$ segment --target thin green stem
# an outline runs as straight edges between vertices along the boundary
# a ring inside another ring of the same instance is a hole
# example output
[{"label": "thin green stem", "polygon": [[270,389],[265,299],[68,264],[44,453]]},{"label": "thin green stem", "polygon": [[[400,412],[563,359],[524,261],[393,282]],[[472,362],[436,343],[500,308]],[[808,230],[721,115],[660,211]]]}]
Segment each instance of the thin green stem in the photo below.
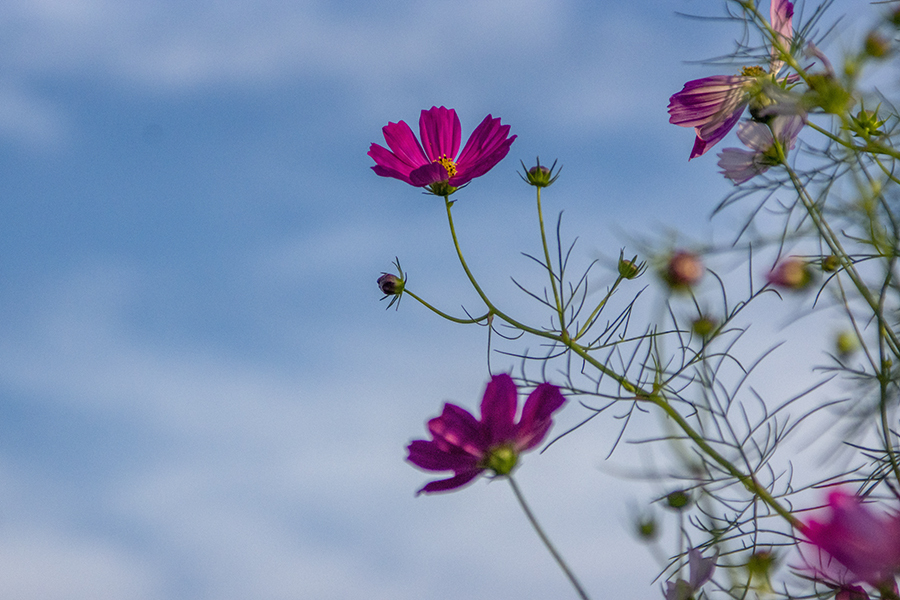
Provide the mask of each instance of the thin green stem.
[{"label": "thin green stem", "polygon": [[474,277],[464,258],[454,226],[449,196],[445,198],[448,220],[454,245],[460,262],[470,282],[485,304],[489,312],[521,331],[552,340],[565,346],[603,374],[613,379],[637,400],[649,402],[658,406],[671,417],[686,435],[693,440],[704,453],[742,483],[749,491],[758,497],[795,528],[802,528],[802,524],[768,492],[769,491],[751,475],[747,475],[713,448],[658,392],[658,385],[654,385],[654,391],[645,390],[629,381],[628,378],[618,373],[592,356],[587,349],[572,339],[564,329],[559,333],[533,328],[512,318],[499,309],[491,302]]},{"label": "thin green stem", "polygon": [[517,484],[510,474],[507,478],[520,505],[533,528],[575,589],[579,597],[583,600],[589,600],[589,597],[573,573],[545,533],[527,504]]},{"label": "thin green stem", "polygon": [[492,314],[490,310],[484,315],[480,317],[463,319],[463,318],[454,317],[438,309],[417,295],[412,292],[407,288],[404,288],[402,293],[408,295],[417,301],[425,307],[441,317],[452,322],[460,324],[473,324],[482,322],[489,318]]},{"label": "thin green stem", "polygon": [[[800,181],[798,176],[788,164],[783,164],[799,197],[820,235],[831,251],[840,261],[843,268],[861,296],[869,306],[875,316],[879,317],[879,301],[874,297],[856,269],[849,255],[844,249],[837,235],[832,229]],[[892,354],[900,358],[900,343],[894,331],[885,325],[884,329]]]},{"label": "thin green stem", "polygon": [[548,248],[542,211],[541,200],[541,186],[536,186],[537,209],[539,221],[541,237],[546,266],[550,280],[552,290],[558,315],[560,331],[565,331],[565,316],[564,309],[556,283],[556,277],[554,273]]}]

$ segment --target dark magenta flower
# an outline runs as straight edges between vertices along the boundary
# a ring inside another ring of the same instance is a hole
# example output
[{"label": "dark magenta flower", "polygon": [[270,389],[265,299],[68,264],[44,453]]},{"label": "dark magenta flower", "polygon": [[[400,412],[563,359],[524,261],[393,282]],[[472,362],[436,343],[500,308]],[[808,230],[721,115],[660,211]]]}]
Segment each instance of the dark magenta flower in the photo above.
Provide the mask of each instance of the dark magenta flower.
[{"label": "dark magenta flower", "polygon": [[372,168],[378,176],[397,178],[416,187],[427,187],[437,195],[448,195],[475,178],[485,174],[506,156],[512,143],[516,136],[508,137],[510,125],[501,125],[500,119],[488,115],[473,132],[460,154],[461,126],[455,110],[442,107],[434,107],[422,111],[419,121],[421,144],[405,121],[390,123],[382,129],[389,150],[373,142],[368,154],[377,164]]},{"label": "dark magenta flower", "polygon": [[428,421],[428,428],[433,440],[415,440],[408,445],[408,460],[420,468],[431,471],[453,471],[454,475],[448,479],[432,481],[418,491],[427,493],[447,491],[464,486],[488,469],[497,475],[508,475],[516,465],[519,454],[540,444],[552,425],[552,414],[564,405],[565,399],[557,387],[547,383],[537,386],[527,399],[518,422],[514,421],[518,410],[517,388],[509,374],[495,375],[487,387],[482,401],[480,421],[467,411],[453,404],[446,403],[441,415]]},{"label": "dark magenta flower", "polygon": [[828,496],[829,519],[825,522],[811,520],[805,525],[803,533],[810,543],[826,553],[845,568],[859,581],[865,582],[877,588],[894,585],[894,575],[900,571],[900,514],[878,515],[866,508],[858,497],[841,491],[834,491]]},{"label": "dark magenta flower", "polygon": [[[763,89],[764,80],[774,78],[784,65],[779,51],[773,46],[768,73],[760,66],[745,67],[739,76],[718,75],[690,81],[685,84],[683,90],[671,96],[668,108],[670,123],[695,129],[696,138],[689,160],[701,155],[718,142],[736,125],[744,110],[754,98],[763,104],[767,103]],[[778,42],[786,51],[791,44],[793,5],[789,0],[772,0],[770,7],[770,21]]]}]

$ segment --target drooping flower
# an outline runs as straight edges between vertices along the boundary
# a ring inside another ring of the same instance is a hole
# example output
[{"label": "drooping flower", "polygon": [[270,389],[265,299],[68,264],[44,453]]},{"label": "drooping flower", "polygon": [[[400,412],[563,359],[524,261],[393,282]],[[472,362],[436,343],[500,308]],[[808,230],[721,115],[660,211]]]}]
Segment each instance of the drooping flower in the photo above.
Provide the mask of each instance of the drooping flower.
[{"label": "drooping flower", "polygon": [[745,121],[738,129],[738,137],[750,150],[731,148],[724,149],[719,155],[718,166],[722,169],[721,173],[733,181],[735,185],[741,184],[766,171],[772,166],[782,164],[787,153],[795,146],[797,137],[804,125],[803,117],[796,116],[776,116],[767,124],[755,121]]},{"label": "drooping flower", "polygon": [[422,111],[419,121],[421,144],[405,121],[390,123],[382,129],[388,149],[374,143],[370,147],[368,154],[377,164],[372,168],[378,176],[397,178],[415,187],[427,187],[435,195],[449,195],[475,178],[485,174],[507,155],[511,144],[516,136],[508,137],[510,125],[501,125],[500,119],[488,115],[473,132],[460,154],[461,126],[455,110],[442,107],[434,107]]},{"label": "drooping flower", "polygon": [[696,592],[711,579],[716,565],[718,553],[705,559],[699,550],[692,549],[688,552],[689,572],[689,580],[678,579],[674,582],[666,582],[666,590],[665,594],[666,600],[688,600],[695,597]]},{"label": "drooping flower", "polygon": [[432,481],[418,491],[427,493],[447,491],[462,487],[487,470],[497,475],[508,475],[517,464],[519,454],[540,444],[552,425],[552,414],[564,405],[565,399],[557,387],[547,383],[537,386],[527,399],[518,422],[514,420],[518,409],[517,389],[510,375],[502,374],[493,377],[486,389],[481,405],[481,421],[467,411],[453,404],[445,404],[442,414],[427,423],[432,440],[415,440],[408,445],[408,460],[418,467],[431,471],[451,471],[455,474],[448,479]]},{"label": "drooping flower", "polygon": [[[763,87],[765,80],[775,78],[784,65],[780,51],[773,45],[768,73],[760,66],[745,67],[739,76],[716,75],[687,82],[681,91],[671,96],[668,108],[670,123],[695,129],[696,137],[689,160],[702,155],[723,138],[737,123],[747,106],[754,100],[762,105],[768,102]],[[793,5],[789,0],[772,0],[770,7],[770,21],[778,45],[787,50],[790,45],[793,33],[792,27]]]},{"label": "drooping flower", "polygon": [[900,514],[880,515],[871,512],[857,496],[840,491],[834,491],[828,496],[829,519],[825,522],[811,520],[804,526],[803,533],[810,543],[826,553],[832,559],[840,563],[853,577],[843,577],[840,583],[845,584],[862,581],[878,588],[894,585],[894,577],[900,570]]}]

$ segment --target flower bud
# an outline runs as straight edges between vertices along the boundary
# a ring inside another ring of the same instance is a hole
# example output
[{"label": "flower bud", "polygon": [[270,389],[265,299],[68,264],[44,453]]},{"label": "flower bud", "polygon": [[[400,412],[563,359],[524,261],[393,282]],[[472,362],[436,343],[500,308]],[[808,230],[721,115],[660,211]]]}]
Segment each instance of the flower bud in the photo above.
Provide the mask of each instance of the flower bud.
[{"label": "flower bud", "polygon": [[693,253],[685,250],[681,250],[674,253],[669,260],[662,275],[664,280],[674,289],[687,289],[699,282],[705,271],[705,269],[699,257]]},{"label": "flower bud", "polygon": [[840,266],[840,262],[839,258],[835,255],[828,255],[822,259],[822,270],[829,273],[837,271]]},{"label": "flower bud", "polygon": [[877,112],[863,109],[858,112],[856,116],[852,117],[853,123],[856,127],[854,135],[858,137],[869,136],[881,136],[885,133],[880,129],[887,120],[879,120]]},{"label": "flower bud", "polygon": [[378,278],[377,283],[381,291],[387,296],[392,296],[401,294],[404,286],[404,281],[395,275],[388,273],[382,273],[382,275]]},{"label": "flower bud", "polygon": [[620,251],[620,256],[618,262],[618,274],[624,279],[633,280],[642,274],[646,268],[646,262],[637,263],[637,254],[631,260],[624,259],[624,251]]},{"label": "flower bud", "polygon": [[835,343],[835,347],[839,355],[844,358],[848,357],[860,347],[859,340],[855,334],[849,331],[843,331],[836,336]]},{"label": "flower bud", "polygon": [[866,54],[874,58],[885,58],[890,51],[891,47],[890,41],[878,32],[872,31],[867,36],[864,43],[864,49]]},{"label": "flower bud", "polygon": [[804,261],[795,257],[790,257],[781,261],[766,277],[769,284],[789,290],[796,291],[801,291],[811,284],[813,280],[813,276],[808,264]]},{"label": "flower bud", "polygon": [[772,590],[770,580],[770,575],[777,563],[777,556],[772,552],[768,550],[760,550],[752,554],[748,560],[747,565],[747,569],[750,576],[750,582],[752,586],[757,592],[769,594]]},{"label": "flower bud", "polygon": [[692,331],[703,339],[710,337],[715,330],[718,324],[714,318],[703,315],[694,320],[692,323]]},{"label": "flower bud", "polygon": [[659,532],[656,520],[651,516],[643,516],[638,518],[636,525],[636,532],[641,539],[647,541],[652,541],[658,536]]},{"label": "flower bud", "polygon": [[559,175],[560,168],[554,172],[557,162],[556,160],[549,168],[540,164],[539,156],[536,160],[536,166],[529,168],[522,162],[523,169],[525,169],[523,178],[528,184],[539,188],[548,187],[555,182]]},{"label": "flower bud", "polygon": [[690,497],[687,491],[681,490],[671,492],[667,495],[666,500],[667,504],[669,507],[679,511],[685,509],[690,503]]}]

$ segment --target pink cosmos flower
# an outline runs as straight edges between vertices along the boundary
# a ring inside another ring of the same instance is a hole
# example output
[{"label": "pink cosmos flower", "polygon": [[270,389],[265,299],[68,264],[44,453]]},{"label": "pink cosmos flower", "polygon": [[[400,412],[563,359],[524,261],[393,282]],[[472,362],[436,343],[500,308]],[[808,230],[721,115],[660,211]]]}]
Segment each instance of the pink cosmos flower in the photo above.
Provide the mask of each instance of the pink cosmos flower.
[{"label": "pink cosmos flower", "polygon": [[508,475],[516,465],[519,454],[540,444],[552,425],[552,414],[564,405],[565,399],[557,387],[547,383],[540,385],[528,396],[518,423],[514,421],[517,411],[517,389],[509,374],[495,375],[487,387],[482,401],[480,421],[467,411],[453,404],[445,404],[442,414],[427,423],[433,440],[415,440],[408,445],[408,461],[421,468],[432,471],[453,471],[454,475],[448,479],[432,481],[418,491],[427,493],[447,491],[464,486],[486,470],[491,470],[497,475]]},{"label": "pink cosmos flower", "polygon": [[367,154],[378,164],[372,168],[378,176],[397,178],[416,187],[427,187],[436,195],[448,195],[475,178],[485,174],[506,156],[516,136],[508,137],[510,125],[500,125],[500,119],[488,115],[473,132],[460,154],[461,126],[455,110],[442,107],[433,107],[429,110],[423,110],[419,120],[420,144],[409,126],[403,121],[389,124],[382,129],[389,150],[373,142]]},{"label": "pink cosmos flower", "polygon": [[[685,127],[695,127],[696,138],[689,160],[701,155],[718,142],[735,126],[751,99],[753,89],[767,73],[760,67],[744,67],[740,76],[717,75],[690,81],[685,84],[683,90],[671,96],[668,108],[670,123]],[[787,0],[772,0],[770,7],[770,21],[777,41],[785,50],[789,47],[793,35],[792,28],[793,4]],[[780,58],[780,52],[773,46],[768,75],[776,76],[785,63]]]},{"label": "pink cosmos flower", "polygon": [[809,542],[823,551],[846,568],[856,579],[876,587],[891,586],[894,582],[894,575],[900,571],[900,514],[878,515],[868,510],[858,497],[841,491],[834,491],[828,496],[829,520],[823,523],[811,519],[805,526],[803,532]]},{"label": "pink cosmos flower", "polygon": [[699,550],[691,549],[688,554],[689,568],[689,580],[678,579],[674,582],[666,582],[665,600],[691,600],[704,584],[710,581],[714,572],[719,552],[708,558],[704,558]]},{"label": "pink cosmos flower", "polygon": [[791,256],[782,260],[766,275],[766,279],[769,284],[785,289],[795,291],[799,291],[804,289],[813,282],[813,274],[808,263],[804,260],[797,257]]},{"label": "pink cosmos flower", "polygon": [[[735,185],[746,182],[754,177],[767,171],[770,167],[781,163],[784,155],[795,146],[797,137],[804,125],[803,117],[798,116],[775,116],[769,124],[753,121],[746,121],[738,127],[738,137],[750,150],[728,148],[720,152],[718,166],[722,168],[721,173],[733,181]],[[782,154],[777,149],[775,143],[776,138],[780,146]]]}]

